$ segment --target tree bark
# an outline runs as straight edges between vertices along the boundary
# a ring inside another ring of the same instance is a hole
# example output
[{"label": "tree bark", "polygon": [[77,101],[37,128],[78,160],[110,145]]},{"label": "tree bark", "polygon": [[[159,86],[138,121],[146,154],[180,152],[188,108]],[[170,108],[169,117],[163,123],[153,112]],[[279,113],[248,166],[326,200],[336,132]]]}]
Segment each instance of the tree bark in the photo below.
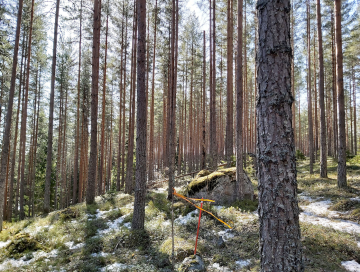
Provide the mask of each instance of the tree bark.
[{"label": "tree bark", "polygon": [[203,44],[204,42],[203,49],[203,80],[203,92],[202,97],[203,95],[202,104],[202,150],[201,169],[205,169],[206,167],[206,113],[206,64],[206,43],[205,32],[204,30],[203,37]]},{"label": "tree bark", "polygon": [[89,205],[93,204],[95,200],[96,172],[97,156],[97,126],[98,104],[98,95],[99,73],[99,61],[100,41],[101,19],[101,0],[95,0],[94,3],[93,31],[93,40],[92,63],[92,81],[91,104],[91,135],[90,152],[88,174],[87,186],[86,197],[86,204]]},{"label": "tree bark", "polygon": [[324,62],[323,53],[322,36],[322,32],[321,11],[320,0],[317,0],[317,26],[318,34],[319,66],[319,94],[320,116],[320,139],[321,143],[320,148],[320,178],[327,178],[327,150],[326,127],[325,105],[324,96]]},{"label": "tree bark", "polygon": [[259,195],[260,241],[261,267],[261,272],[286,271],[304,271],[300,238],[299,211],[297,200],[296,162],[295,155],[294,137],[292,127],[292,108],[293,98],[291,92],[291,62],[292,54],[290,36],[290,0],[284,1],[257,1],[257,12],[259,23],[259,34],[257,58],[257,86],[258,90],[257,117],[258,122],[257,153],[258,165]]},{"label": "tree bark", "polygon": [[334,0],[335,24],[335,32],[336,54],[336,83],[337,88],[339,112],[338,129],[338,187],[342,188],[347,186],[346,169],[346,141],[345,118],[345,110],[343,78],[343,59],[342,46],[341,13],[341,0]]},{"label": "tree bark", "polygon": [[311,56],[310,25],[310,0],[308,0],[307,3],[306,9],[307,15],[307,35],[308,57],[308,78],[307,85],[308,91],[307,89],[308,103],[308,144],[309,148],[310,168],[310,174],[313,174],[314,152],[314,146],[313,127],[312,106],[311,75]]},{"label": "tree bark", "polygon": [[1,162],[0,175],[0,232],[2,229],[3,217],[2,210],[3,212],[4,194],[6,175],[7,160],[10,147],[10,137],[12,114],[13,103],[15,88],[16,74],[18,53],[20,34],[21,21],[22,17],[23,0],[19,0],[19,6],[17,18],[17,24],[15,38],[15,42],[13,58],[12,73],[9,94],[7,112],[4,132],[3,137],[1,157],[0,164]]},{"label": "tree bark", "polygon": [[233,0],[228,0],[227,3],[227,102],[226,125],[225,155],[228,167],[230,167],[232,160],[231,158],[233,154],[233,140],[234,136],[233,127]]},{"label": "tree bark", "polygon": [[236,83],[236,91],[237,95],[236,100],[236,174],[235,193],[235,197],[238,201],[244,197],[244,190],[243,186],[244,182],[243,171],[243,55],[242,57],[243,51],[242,52],[243,44],[243,1],[238,1],[238,16],[237,20],[238,28],[237,60]]},{"label": "tree bark", "polygon": [[54,30],[53,54],[52,59],[51,85],[50,96],[49,120],[48,133],[47,159],[46,168],[45,184],[44,203],[44,213],[50,213],[50,187],[51,183],[52,161],[52,156],[53,134],[54,104],[55,82],[56,63],[58,31],[58,24],[59,12],[60,0],[57,0],[56,5],[55,23]]},{"label": "tree bark", "polygon": [[137,126],[136,153],[136,180],[135,189],[134,212],[132,223],[132,229],[144,229],[145,209],[146,181],[146,141],[147,129],[146,86],[146,31],[146,0],[137,0],[138,41],[137,48]]}]

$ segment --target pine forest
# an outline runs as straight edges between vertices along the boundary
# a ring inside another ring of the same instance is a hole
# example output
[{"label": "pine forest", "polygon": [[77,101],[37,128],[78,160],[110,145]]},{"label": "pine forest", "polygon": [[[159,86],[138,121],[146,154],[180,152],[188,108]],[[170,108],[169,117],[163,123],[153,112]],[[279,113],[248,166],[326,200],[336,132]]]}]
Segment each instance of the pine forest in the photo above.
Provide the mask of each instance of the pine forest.
[{"label": "pine forest", "polygon": [[360,155],[358,91],[360,84],[360,0],[4,0],[0,0],[0,271],[102,271],[176,271],[347,272],[360,272]]}]

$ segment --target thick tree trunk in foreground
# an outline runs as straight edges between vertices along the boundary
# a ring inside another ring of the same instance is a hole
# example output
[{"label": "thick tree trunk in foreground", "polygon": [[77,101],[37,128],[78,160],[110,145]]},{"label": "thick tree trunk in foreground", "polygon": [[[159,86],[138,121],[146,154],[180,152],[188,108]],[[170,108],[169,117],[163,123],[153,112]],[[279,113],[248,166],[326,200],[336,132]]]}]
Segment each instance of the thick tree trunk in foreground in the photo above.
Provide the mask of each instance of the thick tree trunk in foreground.
[{"label": "thick tree trunk in foreground", "polygon": [[257,85],[258,90],[257,117],[258,130],[257,147],[259,191],[260,246],[261,262],[261,272],[304,271],[302,260],[302,252],[300,240],[299,211],[297,200],[297,191],[295,150],[292,126],[292,106],[293,100],[291,92],[291,64],[292,54],[290,36],[290,0],[283,1],[258,1],[257,10],[259,23],[258,28],[259,45],[257,55],[257,72],[258,76]]},{"label": "thick tree trunk in foreground", "polygon": [[319,93],[320,115],[320,142],[321,140],[320,148],[320,177],[325,178],[327,177],[327,158],[326,133],[325,112],[324,89],[324,63],[323,54],[322,35],[321,12],[320,0],[317,0],[317,20],[318,38],[319,60]]},{"label": "thick tree trunk in foreground", "polygon": [[134,210],[132,224],[132,229],[144,229],[145,209],[146,181],[146,146],[147,124],[146,89],[146,84],[145,80],[147,71],[146,70],[146,0],[137,0],[138,41],[137,52],[137,71],[138,69],[137,78],[137,125],[136,154],[136,176],[135,193]]},{"label": "thick tree trunk in foreground", "polygon": [[97,126],[98,104],[98,94],[99,72],[99,62],[100,40],[101,16],[101,0],[95,0],[94,3],[93,33],[93,40],[92,63],[92,77],[91,110],[91,132],[90,153],[87,184],[86,201],[87,204],[93,204],[95,200],[96,180],[97,148]]},{"label": "thick tree trunk in foreground", "polygon": [[335,15],[335,32],[336,54],[336,76],[338,100],[339,109],[338,132],[338,187],[342,188],[347,186],[346,169],[346,141],[345,118],[345,111],[343,75],[343,61],[342,44],[341,21],[341,0],[335,0],[335,5],[334,9]]},{"label": "thick tree trunk in foreground", "polygon": [[46,171],[45,182],[44,205],[44,213],[49,213],[50,209],[50,186],[51,182],[52,162],[52,156],[53,134],[54,104],[55,82],[56,61],[57,43],[58,24],[59,10],[60,0],[57,0],[55,17],[54,36],[53,48],[52,65],[51,84],[50,101],[48,135],[47,158]]},{"label": "thick tree trunk in foreground", "polygon": [[20,29],[22,16],[23,0],[19,0],[19,7],[17,19],[17,24],[16,31],[14,52],[13,59],[12,72],[10,88],[9,93],[8,108],[6,117],[5,128],[3,136],[3,143],[0,161],[0,222],[0,231],[2,230],[3,214],[2,215],[3,210],[4,198],[5,183],[6,177],[7,160],[10,147],[10,137],[12,114],[13,102],[15,90],[16,72],[17,66],[18,52],[20,36]]}]

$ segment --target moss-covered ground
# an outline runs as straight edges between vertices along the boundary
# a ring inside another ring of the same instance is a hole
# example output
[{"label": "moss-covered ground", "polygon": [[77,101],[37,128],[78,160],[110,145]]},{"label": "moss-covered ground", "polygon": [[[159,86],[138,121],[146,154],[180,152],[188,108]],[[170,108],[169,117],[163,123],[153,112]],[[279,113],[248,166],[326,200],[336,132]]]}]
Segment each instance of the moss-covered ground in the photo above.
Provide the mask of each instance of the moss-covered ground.
[{"label": "moss-covered ground", "polygon": [[[4,229],[0,234],[0,271],[133,271],[174,271],[185,257],[192,254],[195,242],[197,226],[197,215],[189,204],[180,200],[175,201],[174,206],[175,264],[171,263],[171,204],[167,199],[166,190],[152,190],[147,193],[146,204],[145,231],[134,231],[130,229],[134,199],[131,195],[111,193],[97,199],[96,205],[87,207],[82,203],[62,211],[53,212],[47,216],[28,219],[12,223],[4,222]],[[208,271],[221,271],[218,267],[226,267],[233,271],[258,271],[260,267],[258,221],[256,214],[257,202],[248,200],[227,206],[220,206],[205,204],[203,207],[234,227],[230,231],[221,223],[209,215],[203,214],[199,235],[198,250],[204,261]],[[340,262],[354,260],[360,263],[360,250],[358,243],[360,236],[308,223],[301,223],[302,240],[305,271],[311,272],[330,271],[346,272]],[[339,190],[336,185],[336,163],[332,158],[328,159],[328,179],[320,179],[318,163],[314,165],[314,175],[309,175],[309,161],[298,161],[298,192],[315,199],[328,199],[332,201],[331,209],[343,212],[344,219],[355,221],[360,217],[360,202],[350,199],[359,196],[360,188],[360,159],[356,157],[348,162],[348,188]],[[247,171],[256,189],[256,180],[253,168],[248,167]],[[224,238],[225,244],[219,245],[219,235]],[[306,205],[306,199],[299,198],[300,204]],[[245,265],[239,266],[240,261],[247,261]],[[190,180],[185,180],[180,184],[185,185]],[[178,218],[186,219],[182,224]]]}]

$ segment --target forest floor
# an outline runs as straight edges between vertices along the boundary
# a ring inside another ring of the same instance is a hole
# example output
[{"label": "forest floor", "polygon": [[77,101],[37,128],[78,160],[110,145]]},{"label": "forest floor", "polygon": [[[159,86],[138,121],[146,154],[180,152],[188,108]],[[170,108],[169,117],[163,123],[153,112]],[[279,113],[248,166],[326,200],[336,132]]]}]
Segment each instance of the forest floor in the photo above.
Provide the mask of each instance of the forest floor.
[{"label": "forest floor", "polygon": [[[86,272],[99,271],[176,271],[184,258],[193,254],[198,220],[197,209],[178,199],[174,204],[175,266],[169,261],[171,253],[171,205],[166,198],[166,183],[158,183],[155,187],[149,190],[146,200],[145,231],[134,231],[130,229],[133,207],[133,196],[121,193],[111,193],[96,198],[96,205],[88,207],[82,203],[64,210],[52,212],[48,216],[34,218],[12,223],[5,223],[4,229],[0,234],[0,271],[82,271]],[[301,210],[300,219],[305,270],[309,272],[326,271],[360,271],[360,174],[360,157],[355,157],[348,162],[348,188],[339,191],[336,186],[336,162],[329,158],[328,163],[329,178],[320,180],[318,165],[315,165],[315,174],[309,175],[309,160],[298,162],[299,205]],[[257,202],[245,201],[229,206],[204,205],[205,209],[210,211],[233,227],[231,230],[208,214],[202,216],[198,245],[198,250],[204,261],[207,271],[259,271],[258,230]],[[182,193],[189,180],[178,181],[176,191]],[[257,184],[252,169],[248,168],[248,171],[256,189]]]}]

